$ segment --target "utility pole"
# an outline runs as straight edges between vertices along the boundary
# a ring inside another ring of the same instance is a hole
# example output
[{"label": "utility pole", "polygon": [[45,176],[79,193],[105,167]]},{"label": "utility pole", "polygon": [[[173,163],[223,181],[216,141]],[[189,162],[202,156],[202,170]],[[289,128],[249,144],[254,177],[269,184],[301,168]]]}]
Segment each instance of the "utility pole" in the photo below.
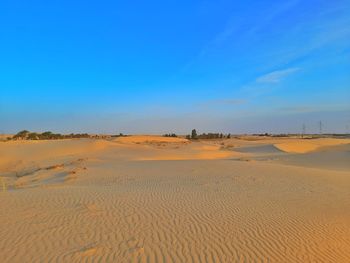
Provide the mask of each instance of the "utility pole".
[{"label": "utility pole", "polygon": [[322,132],[323,125],[322,121],[319,121],[319,133],[321,136]]},{"label": "utility pole", "polygon": [[305,123],[303,123],[302,128],[302,138],[303,138],[306,132],[306,127]]}]

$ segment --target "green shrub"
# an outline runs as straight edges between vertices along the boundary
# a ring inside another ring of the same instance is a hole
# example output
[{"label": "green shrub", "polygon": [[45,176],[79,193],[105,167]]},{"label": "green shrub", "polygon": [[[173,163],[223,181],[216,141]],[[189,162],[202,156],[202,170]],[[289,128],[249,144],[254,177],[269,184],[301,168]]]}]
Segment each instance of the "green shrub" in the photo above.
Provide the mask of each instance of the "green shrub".
[{"label": "green shrub", "polygon": [[26,139],[29,133],[29,131],[25,130],[23,130],[17,133],[17,134],[12,137],[15,139]]},{"label": "green shrub", "polygon": [[198,136],[197,133],[196,129],[193,129],[191,133],[191,139],[197,139]]}]

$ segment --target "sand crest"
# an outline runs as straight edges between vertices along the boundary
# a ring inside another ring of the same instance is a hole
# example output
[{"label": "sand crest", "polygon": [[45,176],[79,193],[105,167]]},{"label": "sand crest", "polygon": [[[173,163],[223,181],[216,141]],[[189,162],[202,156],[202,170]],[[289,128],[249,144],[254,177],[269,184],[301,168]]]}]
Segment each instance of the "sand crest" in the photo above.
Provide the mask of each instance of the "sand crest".
[{"label": "sand crest", "polygon": [[305,139],[303,140],[299,139],[275,144],[276,147],[281,150],[285,152],[292,153],[305,153],[318,150],[319,149],[323,147],[339,145],[344,144],[348,144],[350,143],[350,139],[339,139],[325,138],[322,138],[318,139]]}]

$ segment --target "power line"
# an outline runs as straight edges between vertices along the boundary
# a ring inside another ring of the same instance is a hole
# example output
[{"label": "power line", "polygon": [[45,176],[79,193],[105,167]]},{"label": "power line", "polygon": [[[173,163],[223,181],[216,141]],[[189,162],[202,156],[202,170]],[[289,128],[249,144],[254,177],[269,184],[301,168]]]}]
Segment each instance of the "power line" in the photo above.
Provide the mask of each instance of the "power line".
[{"label": "power line", "polygon": [[319,121],[319,133],[321,136],[323,129],[323,125],[322,121]]}]

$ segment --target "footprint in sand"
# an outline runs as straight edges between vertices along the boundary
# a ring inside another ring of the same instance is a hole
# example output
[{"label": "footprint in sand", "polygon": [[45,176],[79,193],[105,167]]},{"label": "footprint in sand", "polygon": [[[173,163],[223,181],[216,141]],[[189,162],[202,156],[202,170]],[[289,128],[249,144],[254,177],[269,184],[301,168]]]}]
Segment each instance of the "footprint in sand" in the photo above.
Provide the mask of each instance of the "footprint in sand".
[{"label": "footprint in sand", "polygon": [[142,243],[144,242],[141,242],[135,238],[132,238],[128,240],[127,239],[126,243],[129,248],[129,252],[134,253],[138,253],[143,254],[145,251],[145,249]]},{"label": "footprint in sand", "polygon": [[102,247],[94,246],[87,246],[80,249],[75,252],[75,257],[81,258],[82,257],[91,257],[96,255],[101,254],[102,249],[103,249]]},{"label": "footprint in sand", "polygon": [[90,215],[96,216],[101,213],[101,209],[99,208],[98,207],[96,204],[88,204],[86,205],[85,206],[85,207],[87,211]]},{"label": "footprint in sand", "polygon": [[92,247],[94,248],[89,248],[84,250],[81,252],[81,256],[86,256],[84,257],[88,256],[92,256],[96,254],[98,249],[97,247]]}]

